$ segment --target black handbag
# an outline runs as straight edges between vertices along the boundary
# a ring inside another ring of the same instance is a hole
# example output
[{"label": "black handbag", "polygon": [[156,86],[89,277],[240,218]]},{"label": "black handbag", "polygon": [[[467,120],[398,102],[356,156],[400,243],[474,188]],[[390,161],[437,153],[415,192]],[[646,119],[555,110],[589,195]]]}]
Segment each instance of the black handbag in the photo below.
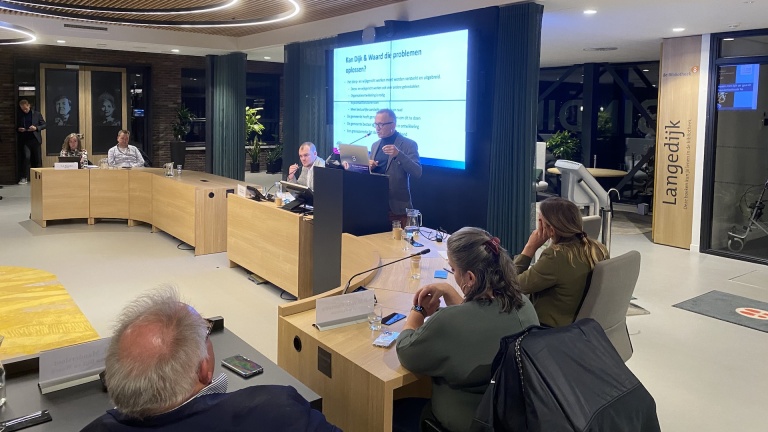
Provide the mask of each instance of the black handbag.
[{"label": "black handbag", "polygon": [[617,432],[660,432],[656,411],[655,402],[650,394],[626,366],[598,323],[591,319],[583,319],[568,326],[558,328],[530,327],[522,332],[503,338],[492,367],[495,372],[475,416],[472,431],[481,432],[563,432],[567,431],[588,432],[604,431]]}]

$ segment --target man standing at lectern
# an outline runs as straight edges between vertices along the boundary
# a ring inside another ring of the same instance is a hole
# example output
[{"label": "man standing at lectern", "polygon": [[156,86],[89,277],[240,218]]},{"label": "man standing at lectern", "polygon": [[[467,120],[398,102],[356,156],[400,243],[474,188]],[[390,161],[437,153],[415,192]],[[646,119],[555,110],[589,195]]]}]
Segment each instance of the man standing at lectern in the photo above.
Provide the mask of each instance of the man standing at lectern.
[{"label": "man standing at lectern", "polygon": [[389,175],[389,217],[391,221],[399,220],[404,228],[407,221],[406,208],[413,208],[410,192],[409,183],[410,177],[420,178],[422,174],[422,168],[419,157],[417,143],[405,137],[396,131],[396,114],[390,109],[382,109],[376,113],[374,126],[380,139],[372,145],[371,158],[369,165],[372,173]]}]

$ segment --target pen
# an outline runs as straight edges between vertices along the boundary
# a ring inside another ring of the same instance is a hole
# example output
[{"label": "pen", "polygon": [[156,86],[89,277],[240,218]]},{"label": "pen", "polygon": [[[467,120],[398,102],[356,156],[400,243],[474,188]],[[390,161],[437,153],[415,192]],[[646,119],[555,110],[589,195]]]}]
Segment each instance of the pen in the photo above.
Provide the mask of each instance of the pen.
[{"label": "pen", "polygon": [[444,267],[443,270],[447,271],[447,272],[451,274],[455,273],[453,271],[449,269]]}]

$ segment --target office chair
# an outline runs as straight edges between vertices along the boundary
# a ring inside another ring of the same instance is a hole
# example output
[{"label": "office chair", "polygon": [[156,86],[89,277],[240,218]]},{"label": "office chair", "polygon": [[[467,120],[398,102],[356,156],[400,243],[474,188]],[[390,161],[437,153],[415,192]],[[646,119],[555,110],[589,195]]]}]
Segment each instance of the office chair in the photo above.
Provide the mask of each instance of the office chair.
[{"label": "office chair", "polygon": [[641,254],[636,251],[630,251],[620,256],[602,261],[596,264],[586,293],[575,319],[577,321],[584,318],[591,318],[599,323],[625,363],[632,356],[633,350],[626,323],[626,313],[639,275],[641,260]]}]

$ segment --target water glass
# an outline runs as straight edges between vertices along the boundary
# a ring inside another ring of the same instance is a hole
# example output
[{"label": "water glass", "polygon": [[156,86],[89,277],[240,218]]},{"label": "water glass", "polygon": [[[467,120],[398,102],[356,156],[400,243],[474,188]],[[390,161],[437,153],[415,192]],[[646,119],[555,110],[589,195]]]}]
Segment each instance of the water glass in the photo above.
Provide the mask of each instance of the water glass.
[{"label": "water glass", "polygon": [[182,165],[180,164],[178,165],[177,166],[177,176],[181,176],[182,172]]},{"label": "water glass", "polygon": [[402,229],[400,221],[393,221],[392,223],[392,227],[393,239],[398,241],[402,240],[403,229]]},{"label": "water glass", "polygon": [[381,325],[382,317],[382,312],[383,314],[382,306],[378,304],[374,304],[372,312],[368,316],[369,328],[373,331],[377,331],[381,330],[382,324]]},{"label": "water glass", "polygon": [[412,279],[420,279],[421,273],[420,263],[421,261],[421,255],[419,255],[411,257],[410,264],[411,262],[410,270],[410,274]]},{"label": "water glass", "polygon": [[[6,376],[2,361],[0,361],[0,407],[3,406],[6,400]],[[0,345],[1,347],[4,337],[4,336],[0,335]],[[3,430],[0,428],[0,432]]]}]

